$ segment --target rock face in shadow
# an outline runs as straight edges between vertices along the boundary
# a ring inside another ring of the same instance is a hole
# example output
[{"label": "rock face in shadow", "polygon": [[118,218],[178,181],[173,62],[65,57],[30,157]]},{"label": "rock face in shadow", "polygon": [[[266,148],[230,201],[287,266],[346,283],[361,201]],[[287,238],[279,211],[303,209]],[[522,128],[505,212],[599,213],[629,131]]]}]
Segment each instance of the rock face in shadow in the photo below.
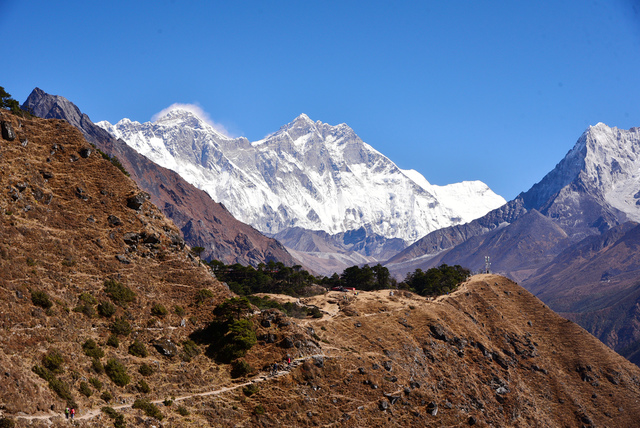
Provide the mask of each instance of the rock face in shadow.
[{"label": "rock face in shadow", "polygon": [[177,173],[157,165],[128,146],[123,141],[114,139],[107,131],[93,124],[87,115],[82,113],[78,107],[63,97],[48,94],[36,87],[21,107],[39,117],[63,119],[80,130],[87,140],[107,155],[117,157],[137,184],[150,195],[152,202],[180,228],[188,245],[205,248],[201,255],[205,260],[215,259],[220,260],[227,264],[239,263],[245,265],[256,265],[273,260],[291,266],[297,263],[280,243],[263,235],[255,229],[235,219],[224,206],[214,201],[204,192],[183,180]]}]

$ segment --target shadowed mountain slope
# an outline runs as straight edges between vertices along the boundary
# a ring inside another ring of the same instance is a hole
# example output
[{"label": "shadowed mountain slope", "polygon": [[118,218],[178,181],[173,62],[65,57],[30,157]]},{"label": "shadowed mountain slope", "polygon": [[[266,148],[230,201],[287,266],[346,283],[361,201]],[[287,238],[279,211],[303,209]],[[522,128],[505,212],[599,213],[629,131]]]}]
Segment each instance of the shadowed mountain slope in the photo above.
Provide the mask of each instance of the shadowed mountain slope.
[{"label": "shadowed mountain slope", "polygon": [[50,95],[36,87],[22,107],[39,117],[64,119],[74,126],[81,130],[87,140],[108,155],[117,157],[138,185],[151,196],[151,201],[160,208],[181,230],[187,243],[191,246],[203,247],[202,257],[208,260],[213,259],[221,260],[226,264],[236,263],[256,265],[273,260],[291,266],[297,263],[280,243],[273,239],[266,237],[254,228],[235,219],[224,206],[214,201],[205,193],[187,182],[176,173],[158,165],[138,153],[122,141],[114,138],[106,131],[92,123],[88,116],[80,111],[78,107],[63,97]]}]

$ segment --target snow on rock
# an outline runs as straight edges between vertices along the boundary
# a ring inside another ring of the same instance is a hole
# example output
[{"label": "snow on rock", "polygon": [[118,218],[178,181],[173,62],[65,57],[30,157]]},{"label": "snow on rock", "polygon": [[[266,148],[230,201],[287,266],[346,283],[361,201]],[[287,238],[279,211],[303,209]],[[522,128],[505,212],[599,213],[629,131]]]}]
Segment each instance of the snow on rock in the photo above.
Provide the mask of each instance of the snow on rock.
[{"label": "snow on rock", "polygon": [[393,162],[364,142],[345,124],[333,126],[318,121],[314,123],[305,113],[264,139],[251,143],[245,138],[229,138],[219,133],[189,110],[174,109],[152,122],[140,123],[124,119],[114,125],[104,121],[97,124],[153,161],[178,173],[189,182],[208,192],[213,199],[224,204],[236,218],[266,233],[274,234],[285,228],[294,226],[336,234],[361,228],[388,238],[400,238],[410,243],[437,229],[470,221],[504,204],[505,200],[479,181],[457,183],[445,186],[431,185],[418,171],[402,171]]}]

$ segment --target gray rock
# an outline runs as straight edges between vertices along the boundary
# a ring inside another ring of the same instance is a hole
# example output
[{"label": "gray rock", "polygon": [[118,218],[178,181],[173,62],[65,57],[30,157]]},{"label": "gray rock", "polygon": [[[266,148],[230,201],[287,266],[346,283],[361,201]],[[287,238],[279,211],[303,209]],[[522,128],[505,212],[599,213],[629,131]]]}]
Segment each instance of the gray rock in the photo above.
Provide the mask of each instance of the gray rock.
[{"label": "gray rock", "polygon": [[87,158],[91,155],[93,151],[91,148],[87,147],[86,147],[79,150],[79,153],[82,158]]},{"label": "gray rock", "polygon": [[11,141],[15,140],[16,136],[16,135],[10,122],[2,121],[0,124],[2,136],[2,138],[6,140]]},{"label": "gray rock", "polygon": [[161,354],[167,357],[172,358],[178,354],[178,348],[174,342],[167,338],[163,338],[156,340],[153,344],[154,348]]},{"label": "gray rock", "polygon": [[126,244],[129,245],[134,245],[138,243],[141,239],[141,235],[138,233],[132,232],[128,232],[123,235],[123,239]]},{"label": "gray rock", "polygon": [[381,400],[379,404],[379,408],[381,411],[385,411],[389,409],[390,405],[388,401],[386,400]]},{"label": "gray rock", "polygon": [[125,264],[129,264],[132,262],[123,255],[118,254],[117,256],[116,254],[116,259],[122,263]]},{"label": "gray rock", "polygon": [[139,210],[142,206],[144,202],[150,198],[148,194],[145,192],[141,192],[136,195],[132,196],[127,199],[127,207],[128,207],[135,210]]},{"label": "gray rock", "polygon": [[111,226],[119,226],[123,224],[121,220],[117,216],[113,215],[109,215],[107,219],[108,224]]},{"label": "gray rock", "polygon": [[427,412],[433,416],[436,416],[438,411],[438,406],[435,402],[431,401],[427,406]]}]

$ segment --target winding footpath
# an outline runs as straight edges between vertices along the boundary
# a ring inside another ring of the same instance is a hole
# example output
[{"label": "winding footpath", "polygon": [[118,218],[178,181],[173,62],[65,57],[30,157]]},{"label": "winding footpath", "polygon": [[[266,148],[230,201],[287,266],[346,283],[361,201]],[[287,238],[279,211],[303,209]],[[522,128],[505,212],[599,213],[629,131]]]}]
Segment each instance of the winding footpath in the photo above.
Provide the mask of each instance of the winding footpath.
[{"label": "winding footpath", "polygon": [[[286,366],[284,370],[278,370],[275,374],[260,372],[249,381],[239,384],[203,392],[180,396],[175,398],[172,402],[177,402],[193,398],[209,396],[222,394],[227,392],[253,384],[262,382],[282,376],[288,375],[292,369],[300,365],[303,361],[314,358],[332,358],[324,354],[315,354],[293,359],[290,365]],[[51,423],[53,418],[64,418],[64,413],[51,413],[42,415],[16,415],[12,418],[32,421],[37,420],[49,420]],[[103,413],[101,408],[92,408],[81,415],[76,414],[75,420],[81,421],[84,420],[90,420]],[[117,411],[132,409],[132,404],[123,404],[115,406],[109,406]],[[157,404],[162,404],[165,400],[155,400],[150,403]]]}]

